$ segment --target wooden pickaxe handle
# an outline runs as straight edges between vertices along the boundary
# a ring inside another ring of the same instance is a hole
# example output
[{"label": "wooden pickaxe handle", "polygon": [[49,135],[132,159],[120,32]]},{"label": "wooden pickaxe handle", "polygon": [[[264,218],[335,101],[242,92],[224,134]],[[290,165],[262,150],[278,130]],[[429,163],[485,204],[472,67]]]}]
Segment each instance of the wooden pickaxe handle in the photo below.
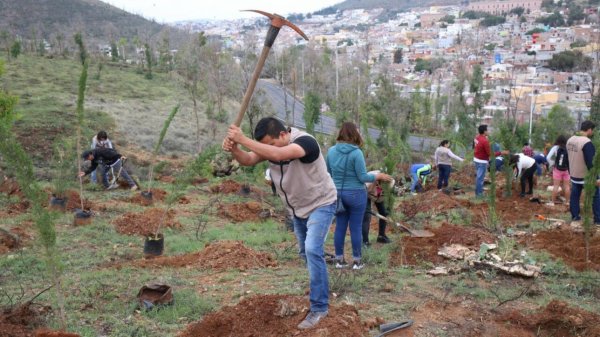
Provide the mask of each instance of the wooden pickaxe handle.
[{"label": "wooden pickaxe handle", "polygon": [[281,16],[276,14],[272,14],[258,10],[247,10],[267,16],[271,19],[271,25],[267,33],[263,49],[259,58],[253,74],[249,82],[239,110],[234,123],[236,126],[240,126],[254,91],[256,85],[272,46],[282,26],[287,25],[301,35],[304,39],[308,40],[308,37],[296,26]]}]

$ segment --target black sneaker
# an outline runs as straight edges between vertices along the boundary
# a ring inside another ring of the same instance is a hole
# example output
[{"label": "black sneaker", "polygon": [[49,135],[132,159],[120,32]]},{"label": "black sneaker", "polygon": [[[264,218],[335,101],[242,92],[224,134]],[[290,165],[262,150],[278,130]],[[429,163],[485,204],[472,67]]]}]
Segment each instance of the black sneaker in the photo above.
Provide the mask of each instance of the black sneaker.
[{"label": "black sneaker", "polygon": [[364,265],[361,261],[354,261],[353,264],[352,269],[354,270],[358,270],[363,269]]},{"label": "black sneaker", "polygon": [[525,193],[520,193],[519,196],[520,197],[522,198],[525,197]]},{"label": "black sneaker", "polygon": [[362,243],[364,247],[370,247],[371,246],[370,242],[364,242]]},{"label": "black sneaker", "polygon": [[385,235],[380,235],[379,237],[378,235],[377,241],[378,243],[382,243],[386,244],[391,242],[391,240]]},{"label": "black sneaker", "polygon": [[341,260],[336,260],[335,268],[338,269],[342,269],[348,267],[348,263],[344,260],[343,259]]}]

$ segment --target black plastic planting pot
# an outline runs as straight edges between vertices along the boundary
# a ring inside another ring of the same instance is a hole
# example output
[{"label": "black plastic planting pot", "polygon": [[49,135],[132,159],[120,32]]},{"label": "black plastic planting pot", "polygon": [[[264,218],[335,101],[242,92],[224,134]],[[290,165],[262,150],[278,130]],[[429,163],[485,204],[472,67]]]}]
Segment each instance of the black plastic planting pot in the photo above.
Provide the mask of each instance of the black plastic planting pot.
[{"label": "black plastic planting pot", "polygon": [[156,257],[162,255],[164,248],[164,238],[163,234],[159,234],[155,235],[149,235],[145,237],[144,248],[144,258],[151,258]]},{"label": "black plastic planting pot", "polygon": [[75,210],[74,219],[74,225],[76,226],[80,226],[90,224],[92,219],[92,213],[93,212],[84,210],[78,209]]},{"label": "black plastic planting pot", "polygon": [[151,191],[143,191],[141,192],[142,200],[142,204],[146,206],[151,205],[152,205],[153,201],[153,195]]},{"label": "black plastic planting pot", "polygon": [[64,212],[66,209],[67,202],[67,198],[61,198],[53,196],[50,198],[49,207],[52,211],[53,210]]}]

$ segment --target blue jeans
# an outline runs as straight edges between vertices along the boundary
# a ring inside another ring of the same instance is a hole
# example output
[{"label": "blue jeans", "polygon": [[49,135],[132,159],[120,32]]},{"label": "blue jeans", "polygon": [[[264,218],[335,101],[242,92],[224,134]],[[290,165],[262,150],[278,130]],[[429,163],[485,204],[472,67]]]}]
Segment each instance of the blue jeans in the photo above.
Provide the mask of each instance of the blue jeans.
[{"label": "blue jeans", "polygon": [[475,195],[480,197],[483,193],[483,188],[485,175],[487,168],[487,163],[483,163],[475,162],[476,174],[476,180]]},{"label": "blue jeans", "polygon": [[[571,215],[573,220],[581,220],[580,211],[580,200],[581,194],[584,188],[584,184],[579,184],[571,183],[570,208]],[[595,224],[600,224],[600,204],[599,189],[597,186],[593,197],[592,206],[594,221]]]},{"label": "blue jeans", "polygon": [[362,223],[366,208],[367,200],[367,192],[365,188],[360,189],[353,189],[338,191],[338,196],[342,201],[346,211],[336,215],[336,226],[334,234],[334,245],[336,258],[341,259],[344,255],[344,245],[346,233],[349,226],[352,246],[352,255],[354,260],[361,260],[362,230]]},{"label": "blue jeans", "polygon": [[302,219],[297,217],[293,217],[294,231],[298,241],[300,256],[305,260],[309,275],[310,299],[310,312],[322,312],[328,310],[328,306],[329,290],[327,268],[324,256],[324,244],[335,213],[336,203],[319,207],[312,212],[307,219]]},{"label": "blue jeans", "polygon": [[444,164],[440,164],[438,165],[439,175],[437,187],[439,190],[443,187],[447,187],[448,186],[448,182],[452,167],[451,165]]},{"label": "blue jeans", "polygon": [[[129,175],[127,171],[124,167],[121,170],[122,164],[122,160],[120,159],[114,163],[110,166],[106,166],[105,168],[105,172],[109,172],[107,171],[111,169],[112,169],[112,173],[114,178],[115,176],[115,181],[120,177],[116,176],[119,174],[119,169],[120,171],[120,176],[121,176],[126,180],[130,187],[136,186],[136,184],[132,178]],[[103,182],[105,188],[109,188],[108,174],[106,173],[105,178]]]}]

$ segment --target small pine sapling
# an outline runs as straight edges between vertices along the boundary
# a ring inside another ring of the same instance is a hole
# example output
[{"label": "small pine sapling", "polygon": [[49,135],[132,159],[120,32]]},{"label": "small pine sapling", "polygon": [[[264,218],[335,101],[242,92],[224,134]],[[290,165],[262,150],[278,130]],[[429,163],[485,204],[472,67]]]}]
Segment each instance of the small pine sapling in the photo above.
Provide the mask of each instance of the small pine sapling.
[{"label": "small pine sapling", "polygon": [[584,185],[584,193],[583,222],[585,246],[586,262],[589,266],[590,258],[590,238],[592,234],[593,224],[593,197],[597,191],[600,171],[600,141],[599,137],[592,137],[596,152],[593,161],[593,165],[586,175]]},{"label": "small pine sapling", "polygon": [[167,131],[171,123],[178,111],[180,106],[178,104],[171,112],[165,121],[164,121],[162,129],[160,133],[159,138],[155,146],[152,154],[152,158],[148,175],[148,188],[147,193],[150,193],[153,177],[153,173],[157,155],[161,145],[163,141]]},{"label": "small pine sapling", "polygon": [[[78,85],[78,93],[76,110],[77,118],[76,144],[77,160],[77,166],[78,170],[82,166],[80,154],[82,150],[81,143],[81,137],[84,120],[84,109],[85,91],[88,73],[88,61],[87,52],[82,37],[81,33],[77,33],[74,38],[77,45],[78,45],[79,49],[80,60],[83,66]],[[83,182],[83,177],[79,177],[81,211],[84,211]]]},{"label": "small pine sapling", "polygon": [[488,227],[495,230],[497,228],[497,224],[498,220],[496,212],[496,167],[495,163],[496,159],[495,152],[491,149],[490,168],[490,177],[491,181],[488,199]]}]

